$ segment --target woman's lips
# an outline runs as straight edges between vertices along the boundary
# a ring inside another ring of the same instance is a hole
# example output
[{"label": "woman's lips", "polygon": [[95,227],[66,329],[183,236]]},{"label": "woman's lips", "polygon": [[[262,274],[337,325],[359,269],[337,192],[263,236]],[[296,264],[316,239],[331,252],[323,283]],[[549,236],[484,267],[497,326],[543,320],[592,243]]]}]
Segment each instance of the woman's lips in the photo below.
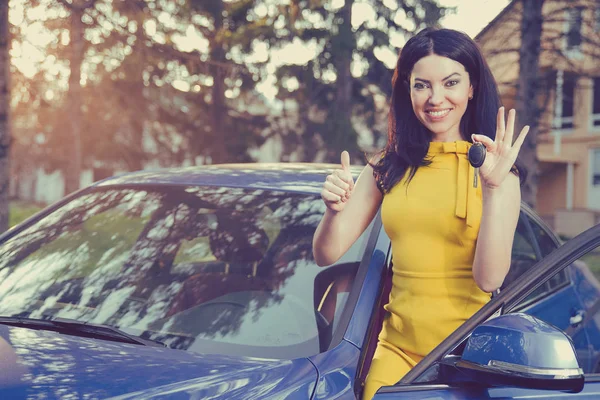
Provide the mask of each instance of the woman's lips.
[{"label": "woman's lips", "polygon": [[425,111],[425,113],[430,120],[433,121],[439,121],[444,119],[449,113],[452,109],[444,109],[440,110],[429,110]]}]

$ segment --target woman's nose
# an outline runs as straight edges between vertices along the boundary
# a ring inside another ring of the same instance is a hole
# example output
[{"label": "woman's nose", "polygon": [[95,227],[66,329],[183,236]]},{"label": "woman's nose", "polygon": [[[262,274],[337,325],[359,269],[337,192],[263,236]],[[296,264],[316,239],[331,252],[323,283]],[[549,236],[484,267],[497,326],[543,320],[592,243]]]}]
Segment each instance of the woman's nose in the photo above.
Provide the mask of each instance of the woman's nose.
[{"label": "woman's nose", "polygon": [[432,89],[431,92],[428,102],[432,105],[438,105],[442,103],[444,98],[442,91],[438,89]]}]

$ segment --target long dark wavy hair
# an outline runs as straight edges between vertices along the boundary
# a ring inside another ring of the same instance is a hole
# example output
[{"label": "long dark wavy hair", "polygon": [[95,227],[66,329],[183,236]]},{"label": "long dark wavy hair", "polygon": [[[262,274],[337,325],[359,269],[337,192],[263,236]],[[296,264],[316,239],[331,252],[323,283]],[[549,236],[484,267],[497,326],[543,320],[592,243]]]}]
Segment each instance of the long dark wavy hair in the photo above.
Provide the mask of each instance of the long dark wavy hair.
[{"label": "long dark wavy hair", "polygon": [[[496,129],[497,113],[501,104],[496,82],[476,43],[464,33],[449,29],[438,29],[426,28],[408,40],[400,53],[392,80],[392,93],[388,121],[388,141],[377,161],[368,163],[374,168],[374,176],[381,191],[386,193],[409,172],[408,182],[412,179],[418,167],[431,164],[426,157],[431,139],[431,133],[417,118],[413,110],[410,94],[410,76],[414,66],[421,58],[434,54],[452,59],[463,65],[468,73],[473,90],[473,97],[470,101],[460,123],[460,132],[464,140],[471,142],[471,133],[483,134],[494,140]],[[522,182],[525,177],[524,168],[517,166],[517,174]]]}]

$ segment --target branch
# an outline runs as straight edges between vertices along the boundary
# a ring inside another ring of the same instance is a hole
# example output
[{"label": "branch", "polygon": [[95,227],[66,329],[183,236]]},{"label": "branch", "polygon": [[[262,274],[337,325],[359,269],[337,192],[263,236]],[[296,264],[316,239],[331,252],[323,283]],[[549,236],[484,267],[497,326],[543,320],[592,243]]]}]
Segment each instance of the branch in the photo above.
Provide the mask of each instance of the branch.
[{"label": "branch", "polygon": [[70,10],[83,11],[89,8],[94,6],[97,1],[98,0],[85,0],[82,4],[78,5],[74,3],[70,3],[66,0],[58,0],[61,4]]},{"label": "branch", "polygon": [[215,66],[231,72],[231,71],[236,70],[246,70],[245,66],[243,65],[232,62],[223,62],[211,60],[207,60],[205,61],[201,59],[201,54],[196,50],[189,52],[183,52],[176,49],[171,46],[158,43],[153,40],[153,47],[159,51],[172,57],[179,61],[186,62],[186,61],[199,62],[202,64]]}]

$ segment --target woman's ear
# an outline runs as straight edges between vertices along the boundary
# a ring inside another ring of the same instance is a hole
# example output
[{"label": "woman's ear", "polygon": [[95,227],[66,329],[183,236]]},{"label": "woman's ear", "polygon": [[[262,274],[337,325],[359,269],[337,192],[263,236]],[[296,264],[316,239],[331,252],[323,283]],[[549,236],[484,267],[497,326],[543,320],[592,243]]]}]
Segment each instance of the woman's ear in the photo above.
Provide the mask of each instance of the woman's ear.
[{"label": "woman's ear", "polygon": [[472,85],[470,85],[469,90],[469,94],[468,96],[469,100],[473,99],[473,96],[474,90]]}]

